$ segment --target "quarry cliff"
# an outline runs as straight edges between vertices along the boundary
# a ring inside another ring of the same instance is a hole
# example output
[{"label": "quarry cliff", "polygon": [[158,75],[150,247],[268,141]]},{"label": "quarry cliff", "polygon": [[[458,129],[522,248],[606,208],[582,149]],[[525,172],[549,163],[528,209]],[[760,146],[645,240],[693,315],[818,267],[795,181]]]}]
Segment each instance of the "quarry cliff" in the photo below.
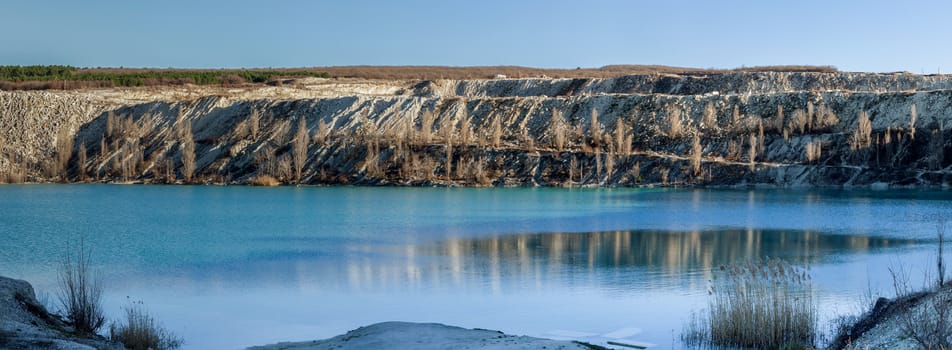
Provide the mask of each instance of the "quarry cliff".
[{"label": "quarry cliff", "polygon": [[186,86],[48,91],[0,91],[0,182],[118,182],[151,183],[510,186],[893,186],[921,187],[946,186],[952,181],[949,122],[952,117],[952,76],[829,72],[733,72],[703,75],[648,74],[596,79],[372,80],[307,78],[289,81],[279,86],[229,87]]}]

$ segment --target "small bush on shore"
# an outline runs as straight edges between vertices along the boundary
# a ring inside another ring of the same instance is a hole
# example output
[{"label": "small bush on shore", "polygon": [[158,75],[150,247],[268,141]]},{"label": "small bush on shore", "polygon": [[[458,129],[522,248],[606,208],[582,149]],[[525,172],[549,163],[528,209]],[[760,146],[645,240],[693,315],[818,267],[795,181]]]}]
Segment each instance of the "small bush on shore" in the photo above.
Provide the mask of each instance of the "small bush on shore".
[{"label": "small bush on shore", "polygon": [[105,323],[101,298],[103,289],[100,279],[90,271],[90,254],[81,240],[74,258],[73,253],[68,248],[59,272],[59,301],[66,318],[72,325],[78,334],[95,334]]},{"label": "small bush on shore", "polygon": [[183,340],[164,328],[157,324],[151,315],[150,315],[139,305],[134,305],[124,308],[126,318],[124,323],[112,324],[110,327],[110,339],[119,342],[126,348],[132,350],[166,350],[177,349],[183,344]]},{"label": "small bush on shore", "polygon": [[277,179],[272,176],[268,175],[260,175],[253,178],[247,181],[251,186],[277,186],[281,184]]},{"label": "small bush on shore", "polygon": [[697,315],[690,321],[681,337],[686,344],[693,346],[715,346],[757,348],[809,348],[815,343],[818,312],[813,297],[812,279],[804,269],[793,266],[779,259],[771,259],[727,267],[722,266],[714,275],[709,295],[707,312]]}]

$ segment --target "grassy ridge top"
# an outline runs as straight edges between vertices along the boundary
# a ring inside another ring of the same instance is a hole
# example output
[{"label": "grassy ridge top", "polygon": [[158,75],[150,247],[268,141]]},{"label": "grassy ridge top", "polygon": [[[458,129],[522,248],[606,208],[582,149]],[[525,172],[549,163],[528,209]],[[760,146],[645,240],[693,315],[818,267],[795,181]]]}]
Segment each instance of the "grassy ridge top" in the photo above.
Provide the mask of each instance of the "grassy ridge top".
[{"label": "grassy ridge top", "polygon": [[260,69],[232,69],[210,70],[188,69],[86,69],[67,66],[50,65],[46,66],[0,66],[0,89],[63,89],[93,87],[120,87],[188,84],[207,85],[218,84],[235,85],[247,83],[262,83],[281,78],[318,77],[325,78],[329,77],[328,73],[314,70]]},{"label": "grassy ridge top", "polygon": [[511,78],[549,77],[554,78],[609,78],[630,75],[657,74],[695,74],[699,75],[722,74],[736,72],[819,72],[831,73],[839,71],[831,66],[776,66],[748,67],[733,69],[705,69],[656,65],[611,65],[598,68],[580,68],[569,69],[524,67],[518,66],[476,66],[462,67],[440,66],[344,66],[312,68],[329,73],[332,77],[378,79],[489,79],[501,75]]},{"label": "grassy ridge top", "polygon": [[258,84],[284,78],[318,77],[323,78],[348,78],[393,80],[440,79],[489,79],[501,76],[512,78],[609,78],[630,75],[657,74],[706,75],[739,72],[819,72],[826,73],[837,72],[836,68],[829,66],[775,66],[747,67],[732,69],[704,69],[655,65],[613,65],[596,68],[557,69],[514,66],[478,66],[462,67],[440,66],[343,66],[329,67],[262,69],[192,69],[114,68],[82,68],[60,65],[36,65],[32,66],[0,66],[0,90],[65,89],[195,84],[200,85],[237,85],[251,83]]}]

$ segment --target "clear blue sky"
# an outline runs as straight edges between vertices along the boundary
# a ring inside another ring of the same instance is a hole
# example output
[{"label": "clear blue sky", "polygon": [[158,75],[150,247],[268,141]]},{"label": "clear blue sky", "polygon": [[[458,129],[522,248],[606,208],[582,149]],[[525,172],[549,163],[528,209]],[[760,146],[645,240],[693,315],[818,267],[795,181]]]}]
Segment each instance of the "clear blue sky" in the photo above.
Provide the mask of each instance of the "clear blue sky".
[{"label": "clear blue sky", "polygon": [[286,1],[204,0],[139,1],[13,0],[0,3],[0,65],[61,64],[89,67],[296,67],[342,65],[515,65],[541,67],[595,67],[611,64],[659,64],[677,66],[729,68],[742,66],[792,64],[833,65],[848,71],[871,71],[952,72],[952,1],[771,1],[569,1],[425,0],[383,1]]}]

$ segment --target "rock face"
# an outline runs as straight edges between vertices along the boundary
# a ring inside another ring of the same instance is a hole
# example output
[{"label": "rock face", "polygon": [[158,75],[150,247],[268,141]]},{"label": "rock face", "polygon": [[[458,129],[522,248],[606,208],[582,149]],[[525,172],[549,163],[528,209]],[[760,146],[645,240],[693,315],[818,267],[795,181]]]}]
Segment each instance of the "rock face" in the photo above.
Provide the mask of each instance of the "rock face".
[{"label": "rock face", "polygon": [[125,349],[120,345],[111,343],[100,337],[78,337],[68,332],[69,327],[61,321],[48,313],[44,307],[36,301],[32,286],[25,281],[12,279],[0,276],[0,349],[45,349],[68,350]]},{"label": "rock face", "polygon": [[495,331],[475,329],[467,329],[439,324],[426,323],[384,322],[360,328],[330,339],[306,342],[284,343],[249,348],[249,350],[292,349],[302,350],[345,349],[361,350],[366,349],[417,349],[421,350],[464,349],[498,350],[541,349],[588,349],[603,349],[599,346],[565,341],[559,341],[521,336],[508,335]]},{"label": "rock face", "polygon": [[952,120],[952,77],[900,74],[771,72],[704,75],[648,75],[601,79],[541,79],[437,81],[325,81],[246,90],[194,88],[187,91],[128,90],[52,92],[0,92],[0,181],[124,181],[154,183],[190,182],[244,184],[267,175],[285,183],[314,184],[520,186],[770,185],[775,186],[947,186],[952,180],[948,123]]}]

